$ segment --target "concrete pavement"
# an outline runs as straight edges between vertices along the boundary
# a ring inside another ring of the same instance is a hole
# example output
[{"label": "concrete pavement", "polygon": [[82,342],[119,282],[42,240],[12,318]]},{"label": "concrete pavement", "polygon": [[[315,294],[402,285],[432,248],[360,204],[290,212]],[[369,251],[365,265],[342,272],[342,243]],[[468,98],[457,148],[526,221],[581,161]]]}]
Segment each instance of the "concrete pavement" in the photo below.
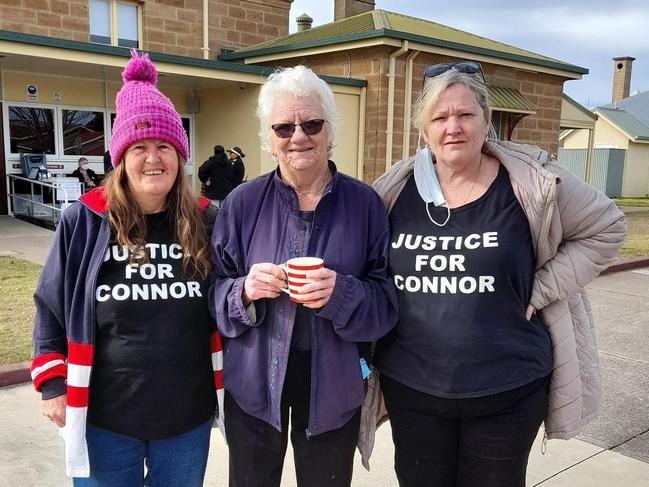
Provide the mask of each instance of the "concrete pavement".
[{"label": "concrete pavement", "polygon": [[47,256],[50,242],[54,232],[50,230],[34,225],[25,222],[16,218],[5,216],[0,216],[0,256],[13,256],[39,264],[43,265]]},{"label": "concrete pavement", "polygon": [[[601,414],[577,439],[566,441],[556,440],[548,442],[546,455],[541,454],[541,435],[537,438],[530,457],[527,480],[528,487],[649,487],[649,326],[649,267],[601,276],[588,287],[597,326],[604,394]],[[64,475],[61,441],[55,428],[39,414],[40,400],[29,384],[0,388],[0,475],[0,486],[37,487],[54,487],[71,485]],[[0,217],[0,256],[8,253],[42,264],[52,232],[6,217]],[[364,471],[357,457],[353,487],[394,487],[398,485],[392,466],[394,453],[388,424],[379,429],[370,472]],[[205,486],[227,486],[227,449],[219,432],[214,430]],[[292,455],[288,452],[282,485],[295,486]]]}]

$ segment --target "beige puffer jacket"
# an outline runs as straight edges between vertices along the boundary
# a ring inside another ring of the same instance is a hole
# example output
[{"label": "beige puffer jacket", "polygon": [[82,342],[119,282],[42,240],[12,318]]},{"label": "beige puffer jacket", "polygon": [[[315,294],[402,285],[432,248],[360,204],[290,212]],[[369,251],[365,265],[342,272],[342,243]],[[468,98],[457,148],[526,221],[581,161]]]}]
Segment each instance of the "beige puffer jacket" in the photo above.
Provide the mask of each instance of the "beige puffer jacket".
[{"label": "beige puffer jacket", "polygon": [[[486,142],[482,151],[499,160],[508,171],[514,192],[529,221],[536,258],[536,270],[531,302],[549,329],[553,350],[553,369],[550,382],[549,405],[545,421],[545,431],[549,439],[567,439],[577,435],[582,428],[598,411],[601,398],[601,382],[593,320],[584,287],[594,279],[615,257],[626,236],[626,221],[624,215],[609,198],[578,179],[553,161],[546,152],[537,147],[506,142]],[[358,446],[364,466],[369,470],[369,458],[373,449],[375,430],[387,417],[380,391],[378,374],[374,369],[361,414],[361,427]],[[389,212],[413,171],[414,156],[397,163],[374,183],[374,188],[383,200]]]}]

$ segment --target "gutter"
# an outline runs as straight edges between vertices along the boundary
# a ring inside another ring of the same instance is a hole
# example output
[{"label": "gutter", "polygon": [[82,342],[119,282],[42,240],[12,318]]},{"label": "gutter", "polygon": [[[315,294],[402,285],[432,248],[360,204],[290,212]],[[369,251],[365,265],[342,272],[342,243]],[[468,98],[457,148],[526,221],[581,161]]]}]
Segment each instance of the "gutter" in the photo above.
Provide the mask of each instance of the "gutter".
[{"label": "gutter", "polygon": [[203,0],[203,44],[201,48],[203,55],[203,59],[209,59],[209,50],[210,52],[209,43],[209,0]]},{"label": "gutter", "polygon": [[421,51],[412,51],[408,56],[406,62],[406,76],[405,83],[404,106],[403,140],[402,145],[402,159],[405,159],[409,156],[410,146],[411,118],[412,100],[412,92],[413,68],[414,60]]},{"label": "gutter", "polygon": [[408,51],[408,41],[406,40],[402,42],[402,47],[390,54],[389,59],[388,85],[387,116],[386,141],[385,169],[386,171],[392,166],[392,146],[394,119],[395,77],[396,65],[396,58],[402,55]]}]

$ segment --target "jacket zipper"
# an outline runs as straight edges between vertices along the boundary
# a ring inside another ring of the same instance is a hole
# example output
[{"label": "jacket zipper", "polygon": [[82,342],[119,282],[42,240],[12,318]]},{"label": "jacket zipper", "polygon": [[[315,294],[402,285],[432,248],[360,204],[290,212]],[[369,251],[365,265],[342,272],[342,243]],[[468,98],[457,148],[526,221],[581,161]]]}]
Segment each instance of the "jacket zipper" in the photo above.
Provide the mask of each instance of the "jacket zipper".
[{"label": "jacket zipper", "polygon": [[[108,235],[105,242],[103,250],[100,255],[99,263],[93,271],[92,280],[92,285],[93,293],[91,297],[90,307],[91,313],[91,318],[93,322],[91,329],[92,350],[91,363],[88,386],[88,397],[90,397],[90,385],[94,369],[94,362],[96,342],[97,320],[95,315],[96,311],[95,293],[96,291],[98,275],[102,262],[110,244],[110,230],[108,222],[102,218],[102,226],[107,225]],[[88,409],[90,405],[90,401],[88,401]]]}]

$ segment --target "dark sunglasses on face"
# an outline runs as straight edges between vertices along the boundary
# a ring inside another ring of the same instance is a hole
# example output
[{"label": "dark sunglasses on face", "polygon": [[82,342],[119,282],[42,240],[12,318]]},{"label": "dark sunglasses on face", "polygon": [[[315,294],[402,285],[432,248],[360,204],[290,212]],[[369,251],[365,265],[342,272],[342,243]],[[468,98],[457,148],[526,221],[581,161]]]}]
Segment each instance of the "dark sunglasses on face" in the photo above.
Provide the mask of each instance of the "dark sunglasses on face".
[{"label": "dark sunglasses on face", "polygon": [[485,85],[486,81],[480,64],[472,61],[460,61],[455,63],[441,63],[432,65],[427,67],[424,72],[424,83],[427,78],[432,78],[440,75],[452,69],[454,69],[461,73],[470,74],[475,74],[479,72]]},{"label": "dark sunglasses on face", "polygon": [[306,135],[311,136],[320,133],[325,122],[323,119],[312,119],[299,124],[285,123],[279,123],[271,125],[271,127],[277,136],[281,138],[289,138],[293,136],[296,126],[300,126],[302,130]]}]

